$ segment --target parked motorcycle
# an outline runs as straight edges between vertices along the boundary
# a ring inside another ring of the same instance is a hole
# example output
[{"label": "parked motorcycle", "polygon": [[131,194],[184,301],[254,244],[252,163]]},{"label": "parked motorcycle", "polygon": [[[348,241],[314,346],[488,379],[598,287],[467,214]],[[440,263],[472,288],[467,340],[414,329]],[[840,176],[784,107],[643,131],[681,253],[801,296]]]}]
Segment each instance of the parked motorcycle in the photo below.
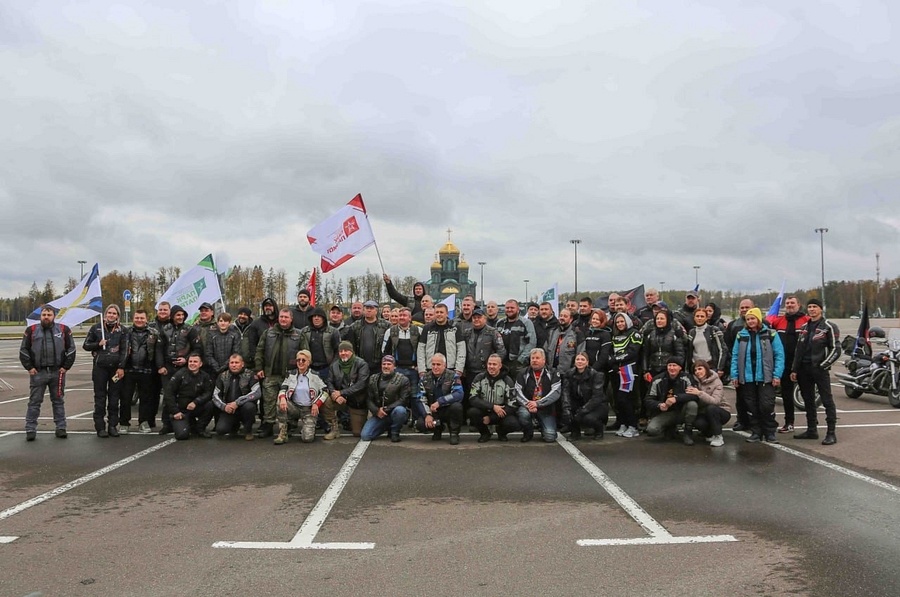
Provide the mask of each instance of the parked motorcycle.
[{"label": "parked motorcycle", "polygon": [[[805,412],[805,404],[798,384],[795,384],[792,397],[796,411]],[[776,389],[776,399],[784,402],[783,391],[782,387],[778,386]],[[821,399],[818,388],[815,388],[815,401],[817,410],[821,405]]]},{"label": "parked motorcycle", "polygon": [[840,373],[836,376],[844,386],[845,393],[850,398],[857,399],[865,393],[883,396],[887,396],[892,407],[900,408],[900,329],[892,329],[887,339],[887,350],[880,351],[870,356],[864,354],[852,357],[845,363],[848,373]]}]

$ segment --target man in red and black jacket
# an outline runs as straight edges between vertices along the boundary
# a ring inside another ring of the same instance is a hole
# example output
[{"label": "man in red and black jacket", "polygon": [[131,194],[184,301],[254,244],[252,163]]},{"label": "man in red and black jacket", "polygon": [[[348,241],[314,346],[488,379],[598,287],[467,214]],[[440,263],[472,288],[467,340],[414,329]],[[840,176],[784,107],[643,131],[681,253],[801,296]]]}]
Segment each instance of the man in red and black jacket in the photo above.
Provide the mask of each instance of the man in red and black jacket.
[{"label": "man in red and black jacket", "polygon": [[809,316],[801,310],[799,300],[794,296],[788,296],[785,301],[785,315],[766,316],[766,321],[771,328],[777,331],[781,340],[784,349],[786,365],[781,380],[781,387],[785,416],[784,425],[778,429],[778,433],[789,433],[793,431],[795,419],[795,410],[793,398],[795,386],[795,382],[791,380],[791,368],[789,364],[793,363],[798,340],[798,333],[801,327],[809,321]]}]

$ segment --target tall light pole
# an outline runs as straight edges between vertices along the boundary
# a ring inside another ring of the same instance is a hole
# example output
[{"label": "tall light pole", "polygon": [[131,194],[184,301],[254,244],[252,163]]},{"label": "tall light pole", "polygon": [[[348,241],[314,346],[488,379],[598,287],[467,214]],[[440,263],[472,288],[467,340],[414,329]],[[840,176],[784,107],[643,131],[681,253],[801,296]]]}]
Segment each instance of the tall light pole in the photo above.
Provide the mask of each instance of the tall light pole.
[{"label": "tall light pole", "polygon": [[79,263],[81,268],[81,275],[80,279],[83,279],[84,275],[84,265],[88,262],[84,260],[78,260],[77,263]]},{"label": "tall light pole", "polygon": [[695,285],[699,290],[699,271],[701,267],[702,266],[696,265],[694,265],[693,268],[695,271]]},{"label": "tall light pole", "polygon": [[658,284],[660,284],[660,293],[661,295],[664,291],[665,282],[663,281],[662,281]]},{"label": "tall light pole", "polygon": [[825,295],[825,285],[824,262],[824,233],[828,233],[828,228],[816,228],[815,231],[820,234],[821,269],[821,298],[823,305],[823,311],[825,311],[825,306],[826,302]]},{"label": "tall light pole", "polygon": [[482,306],[484,303],[484,266],[488,262],[480,261],[478,263],[481,268],[480,279],[481,287],[481,298]]},{"label": "tall light pole", "polygon": [[571,239],[570,243],[574,245],[574,294],[577,295],[578,291],[577,280],[578,282],[577,265],[578,262],[577,257],[577,249],[578,245],[582,242],[580,239]]},{"label": "tall light pole", "polygon": [[529,280],[527,279],[524,280],[525,286],[525,301],[527,304],[528,300],[528,284]]},{"label": "tall light pole", "polygon": [[896,291],[900,288],[897,284],[893,284],[891,288],[892,292],[892,310],[891,317],[897,317]]}]

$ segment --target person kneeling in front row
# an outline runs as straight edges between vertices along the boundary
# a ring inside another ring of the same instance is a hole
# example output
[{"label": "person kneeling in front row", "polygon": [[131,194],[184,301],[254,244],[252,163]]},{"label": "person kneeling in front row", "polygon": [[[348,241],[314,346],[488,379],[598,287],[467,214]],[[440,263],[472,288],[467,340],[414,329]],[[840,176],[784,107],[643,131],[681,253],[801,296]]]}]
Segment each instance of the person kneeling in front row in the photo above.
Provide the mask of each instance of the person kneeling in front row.
[{"label": "person kneeling in front row", "polygon": [[279,433],[272,443],[279,445],[286,443],[288,438],[289,423],[298,424],[301,428],[301,440],[304,444],[313,442],[315,437],[315,426],[319,411],[325,399],[326,386],[319,376],[310,370],[312,358],[310,350],[301,350],[296,353],[296,369],[291,371],[281,386],[277,399],[277,410],[276,414],[279,425]]},{"label": "person kneeling in front row", "polygon": [[486,364],[486,371],[476,376],[472,383],[470,394],[470,407],[468,411],[468,417],[480,434],[478,443],[484,443],[490,440],[493,434],[487,426],[492,424],[496,426],[499,441],[506,442],[508,433],[521,430],[517,416],[517,407],[515,387],[509,376],[503,373],[503,360],[499,354],[493,354],[488,357]]},{"label": "person kneeling in front row", "polygon": [[666,363],[666,371],[653,378],[645,403],[647,412],[650,417],[647,428],[647,435],[652,436],[658,436],[666,432],[673,432],[679,423],[684,423],[683,441],[685,445],[693,445],[693,427],[698,411],[697,396],[686,392],[691,385],[690,379],[682,373],[681,359],[671,356]]},{"label": "person kneeling in front row", "polygon": [[371,375],[368,381],[368,391],[367,406],[373,416],[366,421],[361,432],[361,439],[365,441],[373,440],[389,430],[391,442],[401,442],[400,431],[409,416],[407,406],[410,402],[411,392],[409,379],[403,375],[396,373],[394,356],[386,355],[381,359],[381,372]]},{"label": "person kneeling in front row", "polygon": [[546,360],[544,350],[540,348],[530,350],[530,366],[519,373],[516,383],[516,397],[519,404],[517,415],[523,430],[522,442],[529,442],[533,436],[532,416],[536,417],[540,423],[543,441],[550,443],[555,441],[557,436],[557,424],[554,404],[561,396],[561,384],[559,376],[556,371],[545,368]]},{"label": "person kneeling in front row", "polygon": [[416,403],[416,428],[421,433],[432,431],[432,440],[437,441],[441,440],[444,423],[448,427],[450,435],[450,445],[459,444],[459,435],[463,420],[463,388],[458,372],[446,368],[446,359],[443,354],[437,353],[431,357],[430,370],[420,377],[420,399]]}]

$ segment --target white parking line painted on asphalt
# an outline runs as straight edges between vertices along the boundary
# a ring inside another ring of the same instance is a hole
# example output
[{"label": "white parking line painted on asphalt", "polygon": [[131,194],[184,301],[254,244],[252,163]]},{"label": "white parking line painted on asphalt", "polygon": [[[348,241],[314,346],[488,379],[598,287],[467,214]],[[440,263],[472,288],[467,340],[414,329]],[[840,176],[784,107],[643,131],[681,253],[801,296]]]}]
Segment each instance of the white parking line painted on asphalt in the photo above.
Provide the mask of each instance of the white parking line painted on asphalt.
[{"label": "white parking line painted on asphalt", "polygon": [[15,434],[18,432],[12,431],[9,431],[5,432],[0,432],[0,438]]},{"label": "white parking line painted on asphalt", "polygon": [[888,409],[883,409],[861,410],[848,410],[836,409],[837,413],[845,414],[862,413],[900,413],[900,409],[892,408]]},{"label": "white parking line painted on asphalt", "polygon": [[598,467],[579,450],[560,434],[557,442],[625,511],[632,518],[650,535],[649,537],[624,539],[583,539],[576,542],[580,546],[613,546],[636,545],[662,545],[700,543],[737,542],[736,538],[730,535],[689,536],[677,537],[672,535],[614,482]]},{"label": "white parking line painted on asphalt", "polygon": [[[28,400],[29,396],[22,397],[1,401],[0,400],[0,405],[2,405],[21,401]],[[69,389],[66,389],[65,392],[67,394],[71,392],[82,391],[93,391],[92,388],[73,388]],[[49,397],[44,399],[49,400]]]},{"label": "white parking line painted on asphalt", "polygon": [[279,549],[283,550],[298,549],[353,550],[366,550],[375,548],[375,543],[314,543],[315,538],[371,442],[367,441],[360,441],[354,448],[349,457],[311,511],[292,540],[288,542],[250,542],[220,541],[213,544],[213,548],[264,549]]},{"label": "white parking line painted on asphalt", "polygon": [[[33,498],[0,512],[0,522],[25,510],[66,492],[143,457],[177,441],[172,438],[109,465]],[[18,537],[3,537],[8,541],[1,541],[6,544],[13,541]]]}]

